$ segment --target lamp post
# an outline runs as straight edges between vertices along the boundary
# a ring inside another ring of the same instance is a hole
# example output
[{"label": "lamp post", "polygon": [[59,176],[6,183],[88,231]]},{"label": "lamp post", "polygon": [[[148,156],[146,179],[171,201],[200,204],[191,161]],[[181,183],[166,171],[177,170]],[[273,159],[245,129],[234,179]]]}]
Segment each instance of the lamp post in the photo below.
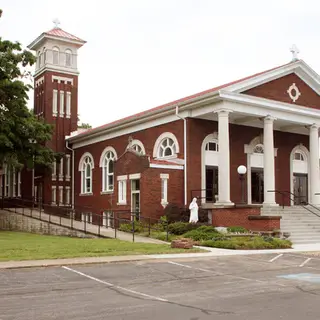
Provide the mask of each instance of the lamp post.
[{"label": "lamp post", "polygon": [[241,203],[243,204],[245,203],[244,196],[244,182],[245,178],[244,177],[247,171],[247,169],[244,165],[240,165],[237,169],[238,175],[239,173],[239,177],[241,184]]}]

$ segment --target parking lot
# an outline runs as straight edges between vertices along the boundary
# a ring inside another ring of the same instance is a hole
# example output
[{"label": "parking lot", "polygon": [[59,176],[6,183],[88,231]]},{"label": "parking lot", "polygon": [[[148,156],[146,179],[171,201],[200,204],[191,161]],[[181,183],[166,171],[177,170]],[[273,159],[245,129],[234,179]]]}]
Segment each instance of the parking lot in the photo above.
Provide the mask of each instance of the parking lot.
[{"label": "parking lot", "polygon": [[130,320],[151,319],[187,319],[191,320],[208,319],[244,319],[249,320],[284,319],[318,319],[320,312],[319,296],[320,292],[320,259],[306,255],[286,254],[265,254],[257,255],[202,258],[146,261],[93,265],[64,266],[60,267],[0,270],[0,320],[26,319],[42,319],[91,319],[126,319]]}]

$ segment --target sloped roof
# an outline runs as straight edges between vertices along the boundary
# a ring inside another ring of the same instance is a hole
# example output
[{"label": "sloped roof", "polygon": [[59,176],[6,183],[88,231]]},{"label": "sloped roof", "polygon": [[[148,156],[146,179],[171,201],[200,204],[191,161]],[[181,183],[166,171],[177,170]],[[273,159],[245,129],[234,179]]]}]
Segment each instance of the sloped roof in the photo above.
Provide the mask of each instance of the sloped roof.
[{"label": "sloped roof", "polygon": [[58,27],[56,27],[52,29],[44,33],[44,34],[59,37],[74,40],[82,42],[86,42],[85,41],[65,31]]},{"label": "sloped roof", "polygon": [[291,61],[291,62],[254,74],[234,81],[197,93],[165,104],[143,111],[114,121],[85,131],[74,136],[75,137],[82,137],[89,136],[97,131],[101,131],[108,128],[113,126],[119,124],[132,120],[137,119],[141,117],[162,109],[170,106],[175,107],[178,103],[182,102],[186,102],[191,99],[203,96],[207,94],[216,92],[220,90],[241,82],[264,74],[297,62],[298,61]]}]

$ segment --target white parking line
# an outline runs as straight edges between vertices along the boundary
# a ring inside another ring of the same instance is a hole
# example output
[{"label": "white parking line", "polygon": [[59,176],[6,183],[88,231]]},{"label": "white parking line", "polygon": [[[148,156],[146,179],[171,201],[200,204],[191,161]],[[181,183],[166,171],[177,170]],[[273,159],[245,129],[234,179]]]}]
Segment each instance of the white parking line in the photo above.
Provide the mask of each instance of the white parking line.
[{"label": "white parking line", "polygon": [[106,285],[112,288],[113,288],[131,293],[137,295],[145,297],[150,299],[164,302],[168,302],[168,300],[158,297],[157,297],[132,290],[122,287],[111,284],[113,283],[106,282],[97,278],[91,276],[76,270],[65,266],[62,266],[62,268],[80,275],[84,277],[88,278],[95,281]]},{"label": "white parking line", "polygon": [[305,260],[299,267],[302,267],[306,265],[312,258],[309,258]]},{"label": "white parking line", "polygon": [[206,272],[212,272],[211,270],[199,268],[195,268],[188,265],[186,265],[178,263],[171,261],[168,262],[168,263],[179,266],[192,269],[198,270]]},{"label": "white parking line", "polygon": [[284,255],[282,254],[280,254],[275,257],[269,260],[269,262],[273,262],[282,256]]}]

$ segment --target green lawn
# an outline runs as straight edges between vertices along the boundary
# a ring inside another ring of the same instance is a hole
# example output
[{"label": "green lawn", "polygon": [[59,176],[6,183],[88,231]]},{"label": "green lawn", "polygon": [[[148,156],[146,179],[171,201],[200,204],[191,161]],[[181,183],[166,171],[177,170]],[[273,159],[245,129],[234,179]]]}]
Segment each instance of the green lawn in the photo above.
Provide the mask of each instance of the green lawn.
[{"label": "green lawn", "polygon": [[28,233],[0,231],[0,261],[21,260],[29,260],[52,259],[61,258],[84,257],[111,256],[150,254],[174,253],[193,252],[199,252],[202,250],[196,249],[187,250],[181,249],[172,249],[170,245],[164,244],[133,243],[114,239],[88,239],[54,236],[47,236]]}]

